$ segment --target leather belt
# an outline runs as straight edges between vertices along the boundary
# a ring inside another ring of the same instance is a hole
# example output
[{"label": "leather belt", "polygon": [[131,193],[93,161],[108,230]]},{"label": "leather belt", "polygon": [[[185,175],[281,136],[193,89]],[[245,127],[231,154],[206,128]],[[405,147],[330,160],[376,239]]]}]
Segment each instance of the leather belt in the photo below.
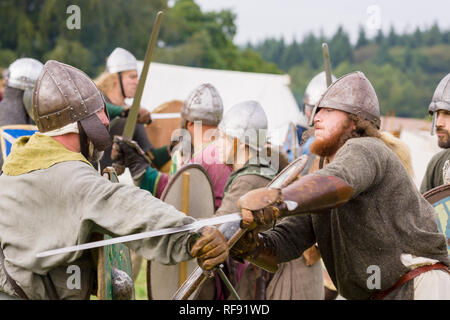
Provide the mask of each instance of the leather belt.
[{"label": "leather belt", "polygon": [[387,295],[407,282],[413,279],[423,273],[433,270],[444,270],[450,274],[450,272],[447,266],[441,263],[436,263],[436,264],[419,267],[407,273],[400,278],[393,286],[385,290],[376,293],[370,298],[376,300],[380,300],[384,299]]}]

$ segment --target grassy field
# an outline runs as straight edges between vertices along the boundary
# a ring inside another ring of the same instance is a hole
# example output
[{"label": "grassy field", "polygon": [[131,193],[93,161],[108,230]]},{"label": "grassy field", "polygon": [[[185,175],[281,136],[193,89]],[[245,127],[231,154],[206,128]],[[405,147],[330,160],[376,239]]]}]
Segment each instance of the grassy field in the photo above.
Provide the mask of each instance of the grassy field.
[{"label": "grassy field", "polygon": [[140,271],[137,278],[135,282],[135,292],[136,300],[146,300],[148,299],[147,294],[146,273],[147,261],[143,260]]}]

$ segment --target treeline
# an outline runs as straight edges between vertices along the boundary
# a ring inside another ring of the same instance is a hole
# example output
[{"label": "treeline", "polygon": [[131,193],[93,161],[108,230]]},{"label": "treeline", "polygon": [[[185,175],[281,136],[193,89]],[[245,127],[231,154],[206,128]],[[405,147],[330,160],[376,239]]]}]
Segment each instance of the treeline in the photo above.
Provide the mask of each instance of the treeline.
[{"label": "treeline", "polygon": [[[94,77],[104,70],[107,56],[118,46],[128,49],[139,59],[144,58],[149,38],[157,11],[165,10],[159,38],[159,46],[155,53],[155,60],[162,62],[189,66],[257,72],[280,73],[281,71],[275,64],[264,61],[259,54],[252,50],[239,48],[232,42],[236,32],[235,16],[232,12],[225,10],[218,12],[202,12],[194,0],[179,0],[169,8],[166,0],[8,0],[0,0],[0,67],[7,67],[11,62],[20,57],[32,57],[44,62],[50,59],[55,59],[76,66]],[[80,9],[80,29],[68,29],[67,20],[71,20],[72,12],[67,13],[67,8],[72,5],[77,5]]]},{"label": "treeline", "polygon": [[290,74],[292,81],[291,87],[297,100],[301,105],[306,86],[311,78],[317,73],[323,70],[323,61],[321,44],[326,41],[329,47],[333,72],[337,77],[356,70],[362,70],[373,84],[379,98],[381,110],[383,114],[395,112],[397,116],[422,118],[427,116],[427,109],[432,97],[434,90],[439,82],[450,70],[450,31],[441,31],[436,23],[427,30],[416,29],[412,34],[397,34],[393,27],[386,35],[381,31],[372,39],[367,38],[364,29],[360,28],[358,40],[355,45],[351,44],[349,36],[341,26],[331,38],[311,34],[307,35],[302,42],[293,41],[288,43],[283,39],[267,39],[255,45],[248,44],[247,48],[259,52],[265,60],[276,63],[281,69]]},{"label": "treeline", "polygon": [[[173,64],[198,67],[268,73],[289,73],[292,80],[291,88],[299,104],[301,104],[306,86],[312,77],[323,69],[321,43],[328,42],[333,72],[337,77],[355,70],[361,70],[368,76],[378,93],[382,114],[394,111],[397,116],[425,118],[428,105],[435,88],[442,77],[450,71],[450,31],[441,31],[436,24],[427,30],[416,29],[414,33],[399,35],[392,29],[387,35],[380,32],[372,39],[367,38],[362,27],[355,45],[351,44],[348,34],[341,26],[331,38],[309,34],[300,42],[296,41],[288,42],[283,39],[268,39],[260,43],[240,48],[233,43],[236,32],[235,14],[228,10],[203,12],[193,0],[177,0],[170,8],[166,0],[0,0],[0,67],[6,67],[18,57],[33,57],[43,62],[54,59],[76,66],[94,77],[104,70],[107,56],[118,46],[128,49],[139,59],[143,59],[156,14],[160,9],[165,12],[159,38],[158,48],[154,54],[154,60]],[[73,13],[67,13],[67,7],[77,5],[80,9],[80,30],[67,28],[67,21]]]}]

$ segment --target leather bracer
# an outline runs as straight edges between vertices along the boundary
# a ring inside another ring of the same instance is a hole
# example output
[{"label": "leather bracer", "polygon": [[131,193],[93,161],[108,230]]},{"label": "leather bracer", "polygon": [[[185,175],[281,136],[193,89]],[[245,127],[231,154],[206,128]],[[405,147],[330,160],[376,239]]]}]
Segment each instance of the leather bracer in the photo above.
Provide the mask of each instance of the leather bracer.
[{"label": "leather bracer", "polygon": [[322,210],[334,208],[344,204],[351,199],[354,189],[343,180],[334,176],[324,176],[312,174],[305,176],[294,182],[282,190],[282,196],[283,200],[288,200],[296,202],[299,206],[293,211],[296,213],[302,213],[317,212]]}]

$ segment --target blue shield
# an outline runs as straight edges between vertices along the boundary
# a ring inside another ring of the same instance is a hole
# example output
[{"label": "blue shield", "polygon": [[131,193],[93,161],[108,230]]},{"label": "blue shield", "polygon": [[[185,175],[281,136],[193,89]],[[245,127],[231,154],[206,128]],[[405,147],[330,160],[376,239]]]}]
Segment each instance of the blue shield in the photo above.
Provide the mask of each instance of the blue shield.
[{"label": "blue shield", "polygon": [[18,125],[8,125],[0,127],[0,135],[2,155],[4,160],[10,154],[11,148],[15,140],[23,136],[30,136],[34,134],[34,133],[38,131],[37,127],[33,125],[22,124]]}]

